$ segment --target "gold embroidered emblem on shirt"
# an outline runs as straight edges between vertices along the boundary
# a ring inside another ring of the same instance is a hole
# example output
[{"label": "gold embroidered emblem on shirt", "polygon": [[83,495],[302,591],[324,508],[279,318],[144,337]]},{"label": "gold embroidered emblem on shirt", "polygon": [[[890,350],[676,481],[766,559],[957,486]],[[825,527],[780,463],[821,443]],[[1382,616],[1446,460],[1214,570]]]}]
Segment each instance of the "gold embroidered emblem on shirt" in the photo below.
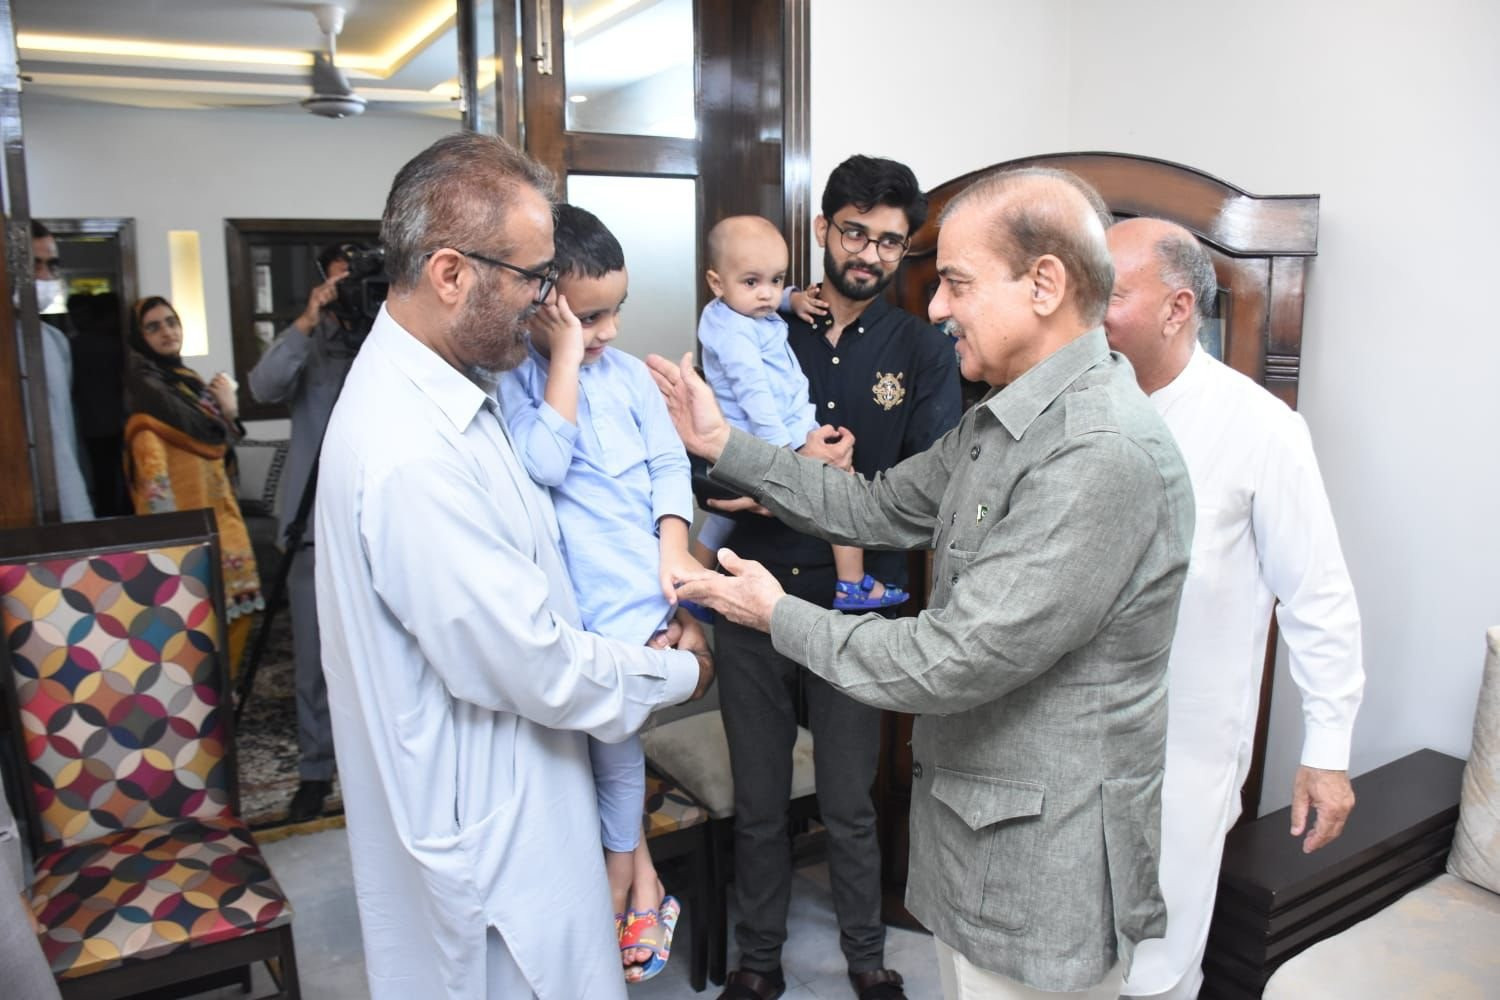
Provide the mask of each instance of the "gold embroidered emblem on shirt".
[{"label": "gold embroidered emblem on shirt", "polygon": [[905,390],[902,384],[904,373],[884,373],[876,371],[876,380],[872,388],[872,395],[875,403],[888,411],[904,402]]}]

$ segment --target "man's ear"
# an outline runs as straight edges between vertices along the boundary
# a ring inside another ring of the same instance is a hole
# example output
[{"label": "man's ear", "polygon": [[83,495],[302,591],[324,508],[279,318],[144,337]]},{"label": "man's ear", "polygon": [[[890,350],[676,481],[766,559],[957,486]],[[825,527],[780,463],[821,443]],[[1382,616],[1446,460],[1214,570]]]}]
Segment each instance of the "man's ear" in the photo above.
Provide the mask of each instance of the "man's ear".
[{"label": "man's ear", "polygon": [[1030,274],[1032,282],[1032,306],[1035,313],[1041,317],[1051,316],[1061,307],[1066,296],[1068,275],[1064,266],[1059,258],[1051,254],[1044,254],[1033,263]]},{"label": "man's ear", "polygon": [[814,233],[817,244],[821,248],[826,247],[826,240],[829,227],[828,220],[820,213],[814,220]]},{"label": "man's ear", "polygon": [[441,303],[448,305],[457,305],[462,299],[469,280],[464,276],[470,269],[462,256],[455,251],[445,248],[437,251],[429,258],[424,268],[424,275]]},{"label": "man's ear", "polygon": [[1183,288],[1175,291],[1167,300],[1167,314],[1164,324],[1163,335],[1168,339],[1173,338],[1191,318],[1196,308],[1196,296],[1190,289]]},{"label": "man's ear", "polygon": [[709,287],[716,298],[722,298],[724,287],[724,283],[722,279],[715,270],[710,268],[706,272],[706,280]]}]

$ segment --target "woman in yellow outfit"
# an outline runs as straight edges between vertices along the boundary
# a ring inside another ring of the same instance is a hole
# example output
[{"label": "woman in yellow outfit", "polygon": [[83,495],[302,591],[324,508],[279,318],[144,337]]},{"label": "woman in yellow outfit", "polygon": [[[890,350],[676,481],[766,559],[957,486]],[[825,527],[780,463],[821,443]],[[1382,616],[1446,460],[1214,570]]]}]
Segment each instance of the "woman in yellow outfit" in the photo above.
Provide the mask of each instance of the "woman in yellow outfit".
[{"label": "woman in yellow outfit", "polygon": [[225,459],[231,445],[244,436],[233,381],[222,372],[207,383],[181,360],[182,328],[177,314],[165,297],[153,296],[138,300],[133,307],[126,375],[126,463],[134,509],[139,514],[206,508],[215,513],[220,544],[228,633],[228,663],[233,674],[249,637],[252,616],[265,606],[249,536],[227,473]]}]

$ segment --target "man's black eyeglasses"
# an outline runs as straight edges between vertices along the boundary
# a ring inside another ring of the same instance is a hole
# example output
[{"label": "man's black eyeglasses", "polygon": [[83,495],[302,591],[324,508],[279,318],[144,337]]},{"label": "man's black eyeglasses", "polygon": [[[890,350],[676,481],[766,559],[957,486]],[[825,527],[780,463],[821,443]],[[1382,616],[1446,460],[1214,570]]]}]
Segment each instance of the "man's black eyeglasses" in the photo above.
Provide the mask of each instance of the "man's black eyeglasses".
[{"label": "man's black eyeglasses", "polygon": [[556,284],[560,274],[558,267],[550,262],[543,271],[535,271],[488,257],[476,252],[457,250],[457,252],[468,258],[511,271],[528,279],[539,283],[534,302],[538,304],[544,304]]},{"label": "man's black eyeglasses", "polygon": [[[909,248],[909,239],[891,234],[886,234],[874,239],[877,257],[886,262],[899,261]],[[870,234],[855,225],[845,228],[830,220],[830,224],[840,235],[840,241],[845,251],[851,254],[860,254],[872,240]]]}]

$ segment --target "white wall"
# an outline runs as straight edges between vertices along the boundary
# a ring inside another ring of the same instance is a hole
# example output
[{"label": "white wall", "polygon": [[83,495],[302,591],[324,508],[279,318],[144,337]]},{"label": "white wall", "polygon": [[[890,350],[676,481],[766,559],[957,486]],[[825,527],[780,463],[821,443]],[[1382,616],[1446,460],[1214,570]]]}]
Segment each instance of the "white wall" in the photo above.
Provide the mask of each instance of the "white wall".
[{"label": "white wall", "polygon": [[27,96],[22,100],[31,213],[39,217],[123,216],[136,218],[139,287],[142,293],[170,295],[167,232],[176,228],[200,232],[210,342],[208,355],[188,361],[203,374],[232,369],[227,270],[223,231],[225,218],[334,218],[379,220],[393,175],[406,160],[433,141],[456,128],[456,123],[435,119],[383,116],[376,110],[356,119],[330,120],[306,114],[264,110],[171,111],[90,105]]},{"label": "white wall", "polygon": [[[984,165],[1028,154],[1065,148],[1068,89],[1068,12],[1065,4],[985,0],[947,0],[918,7],[904,0],[821,0],[810,5],[811,160],[814,216],[826,177],[842,160],[855,153],[896,158],[910,166],[924,190]],[[813,274],[821,275],[821,256],[814,243]],[[893,68],[891,77],[883,80],[875,71],[885,65]]]},{"label": "white wall", "polygon": [[[1500,223],[1500,69],[1493,55],[1500,32],[1500,6],[1478,0],[1382,1],[1355,5],[1326,0],[1268,0],[1256,5],[1150,0],[1045,5],[1004,2],[930,4],[919,21],[897,0],[822,0],[813,12],[812,125],[816,184],[844,154],[878,151],[911,162],[925,187],[1013,155],[1100,148],[1152,155],[1198,167],[1256,193],[1319,193],[1322,197],[1320,252],[1309,279],[1300,406],[1313,432],[1363,612],[1368,694],[1356,729],[1352,769],[1357,774],[1422,746],[1466,756],[1481,664],[1483,627],[1500,622],[1500,462],[1500,342],[1491,329],[1495,226]],[[1263,810],[1286,804],[1301,738],[1297,706],[1283,667],[1274,711]],[[880,89],[845,82],[844,63],[905,56],[924,85],[890,89],[891,115],[855,103],[881,99]]]},{"label": "white wall", "polygon": [[568,201],[596,214],[622,244],[630,284],[614,347],[644,359],[651,352],[674,358],[696,348],[696,292],[701,279],[696,266],[696,222],[697,182],[691,179],[622,177],[610,175],[578,175],[567,178]]},{"label": "white wall", "polygon": [[[1299,407],[1311,426],[1363,613],[1368,693],[1356,729],[1352,769],[1359,773],[1425,745],[1466,757],[1482,658],[1482,629],[1500,621],[1500,463],[1499,341],[1487,321],[1495,278],[1494,228],[1500,223],[1500,73],[1493,55],[1500,38],[1500,6],[1475,0],[1387,1],[1359,4],[1270,0],[1253,6],[1138,1],[1130,4],[1074,3],[1070,140],[1074,146],[1146,153],[1197,166],[1257,193],[1321,193],[1320,255],[1311,267],[1305,316],[1304,369]],[[1282,671],[1273,719],[1263,808],[1287,803],[1302,727],[1292,684]]]}]

